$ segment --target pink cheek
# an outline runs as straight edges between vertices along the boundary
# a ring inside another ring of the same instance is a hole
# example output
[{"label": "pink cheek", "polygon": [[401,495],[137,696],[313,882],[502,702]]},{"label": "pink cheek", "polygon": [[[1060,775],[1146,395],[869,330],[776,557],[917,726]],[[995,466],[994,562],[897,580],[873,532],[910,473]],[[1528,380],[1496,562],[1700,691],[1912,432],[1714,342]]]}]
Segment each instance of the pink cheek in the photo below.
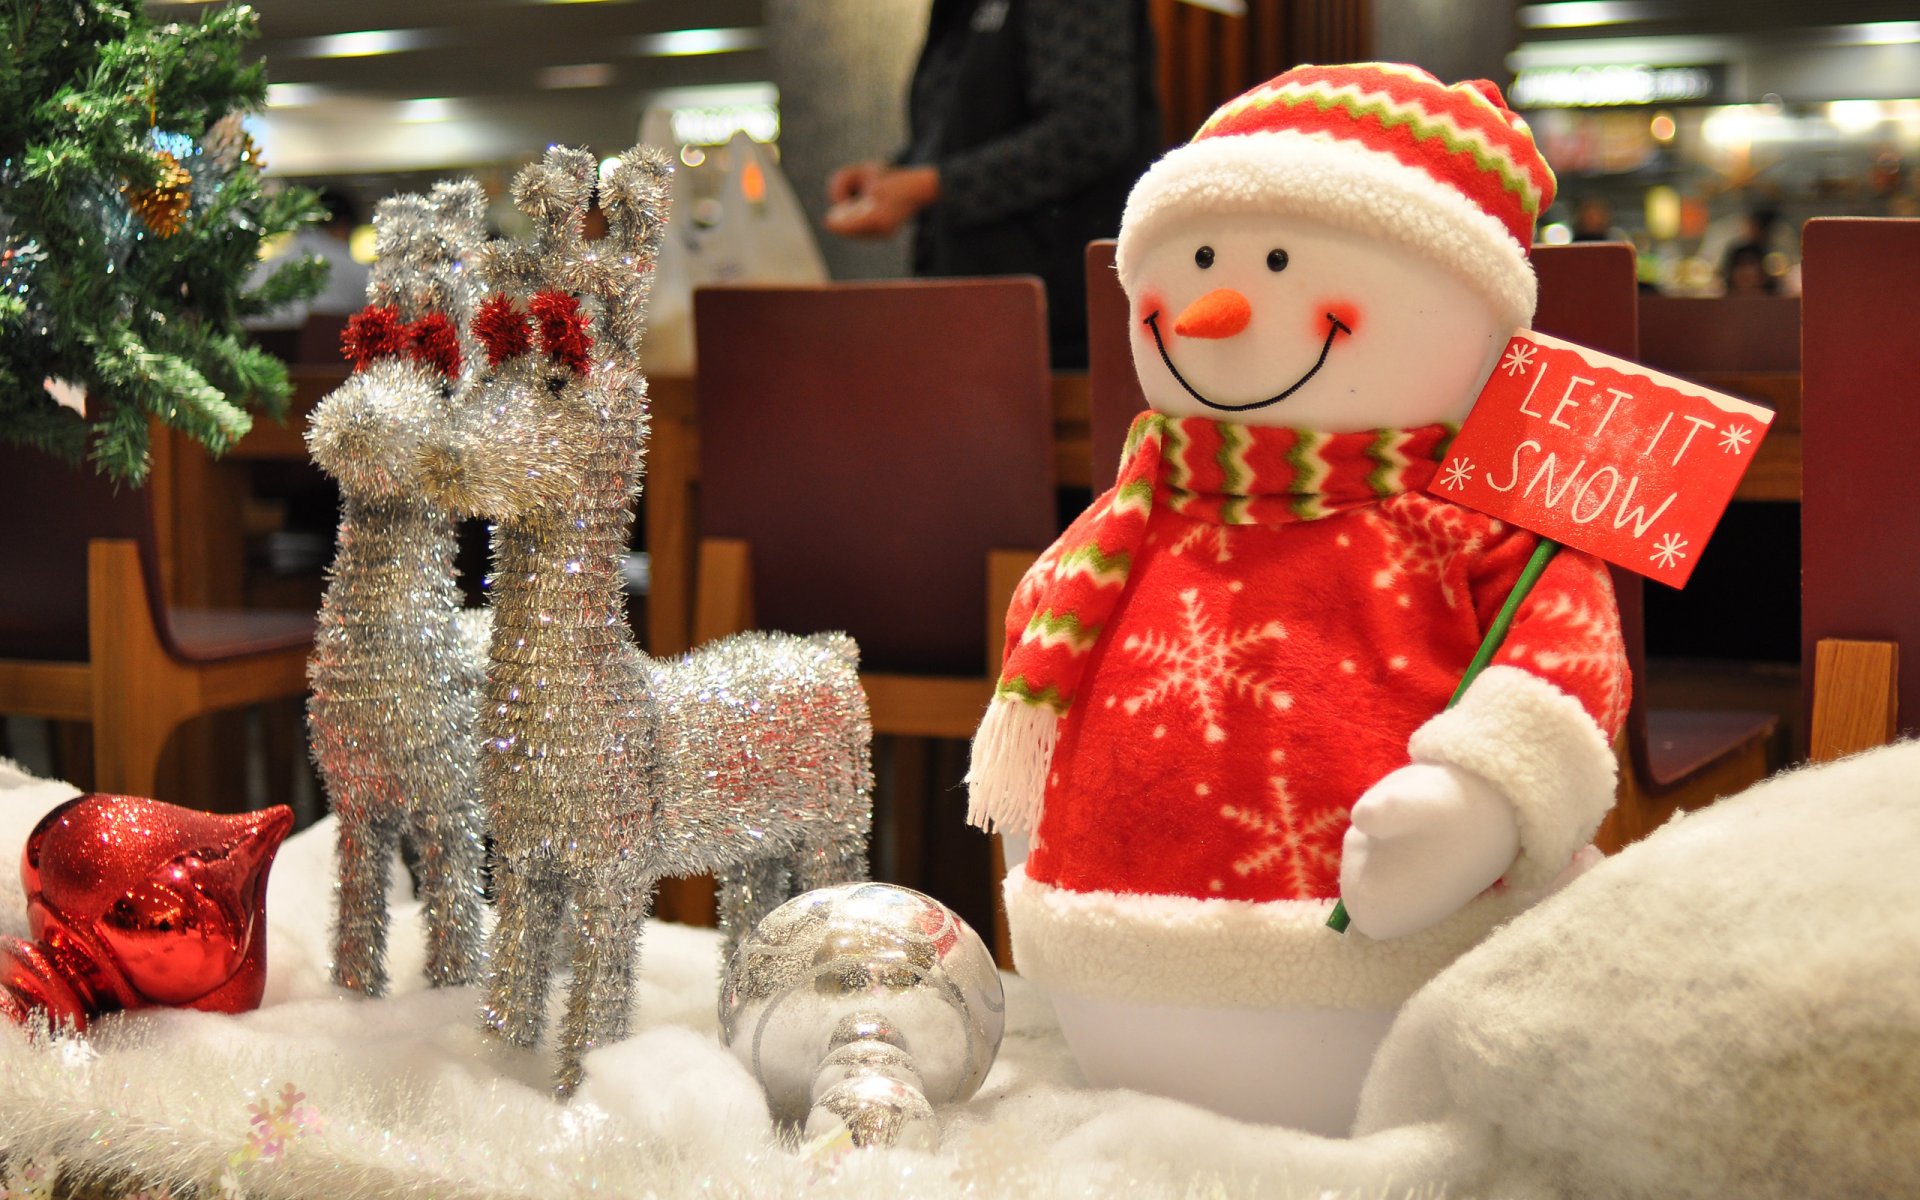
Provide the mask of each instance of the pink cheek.
[{"label": "pink cheek", "polygon": [[1316,341],[1323,341],[1327,336],[1330,326],[1330,318],[1342,324],[1349,335],[1357,334],[1362,323],[1362,313],[1358,306],[1349,300],[1339,299],[1324,299],[1313,308],[1311,319],[1312,338]]},{"label": "pink cheek", "polygon": [[1156,313],[1161,314],[1157,326],[1163,339],[1171,340],[1173,336],[1171,315],[1166,312],[1164,297],[1156,290],[1144,292],[1135,305],[1133,324],[1136,332],[1150,337],[1150,332],[1145,327],[1145,322]]}]

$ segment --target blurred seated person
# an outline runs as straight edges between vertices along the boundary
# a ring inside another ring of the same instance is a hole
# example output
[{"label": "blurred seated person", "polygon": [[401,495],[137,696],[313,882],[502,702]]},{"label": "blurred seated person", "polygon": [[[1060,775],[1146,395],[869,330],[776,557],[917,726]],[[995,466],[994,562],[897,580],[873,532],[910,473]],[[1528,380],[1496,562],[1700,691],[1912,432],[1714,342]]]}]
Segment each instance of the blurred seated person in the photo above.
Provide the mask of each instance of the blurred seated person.
[{"label": "blurred seated person", "polygon": [[1614,226],[1610,203],[1605,198],[1597,196],[1585,196],[1578,201],[1572,222],[1571,237],[1572,242],[1607,242],[1627,240],[1625,234]]},{"label": "blurred seated person", "polygon": [[1080,369],[1087,364],[1083,247],[1091,239],[1115,236],[1127,193],[1161,148],[1152,32],[1145,0],[933,0],[925,45],[913,76],[909,101],[910,143],[891,162],[867,161],[842,167],[829,179],[826,229],[846,237],[886,238],[914,220],[913,271],[918,276],[1037,274],[1046,284],[1053,365]]},{"label": "blurred seated person", "polygon": [[1779,290],[1779,280],[1768,272],[1767,259],[1773,248],[1773,235],[1779,214],[1769,209],[1751,211],[1745,216],[1742,234],[1728,249],[1723,261],[1722,278],[1727,295],[1776,294]]},{"label": "blurred seated person", "polygon": [[327,215],[321,223],[300,227],[273,256],[256,267],[256,281],[271,271],[276,260],[289,255],[318,257],[330,265],[325,287],[310,300],[294,302],[245,322],[255,329],[298,329],[311,316],[347,317],[366,306],[370,267],[353,259],[349,246],[352,233],[362,222],[361,214],[348,196],[328,187],[319,191],[319,200]]},{"label": "blurred seated person", "polygon": [[1779,292],[1779,281],[1766,270],[1766,254],[1758,245],[1742,244],[1729,249],[1724,269],[1725,294],[1730,295],[1770,295]]}]

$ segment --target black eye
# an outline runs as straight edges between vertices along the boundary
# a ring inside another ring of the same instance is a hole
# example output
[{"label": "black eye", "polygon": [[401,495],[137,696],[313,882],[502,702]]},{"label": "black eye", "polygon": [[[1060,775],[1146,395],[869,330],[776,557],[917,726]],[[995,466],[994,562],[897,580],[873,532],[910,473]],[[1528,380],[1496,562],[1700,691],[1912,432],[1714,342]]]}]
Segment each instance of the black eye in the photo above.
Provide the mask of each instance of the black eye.
[{"label": "black eye", "polygon": [[1203,269],[1210,268],[1213,264],[1216,254],[1211,246],[1202,246],[1195,252],[1194,259],[1197,265]]},{"label": "black eye", "polygon": [[1289,255],[1285,250],[1276,248],[1270,251],[1267,257],[1267,265],[1271,271],[1278,272],[1286,269],[1289,263]]}]

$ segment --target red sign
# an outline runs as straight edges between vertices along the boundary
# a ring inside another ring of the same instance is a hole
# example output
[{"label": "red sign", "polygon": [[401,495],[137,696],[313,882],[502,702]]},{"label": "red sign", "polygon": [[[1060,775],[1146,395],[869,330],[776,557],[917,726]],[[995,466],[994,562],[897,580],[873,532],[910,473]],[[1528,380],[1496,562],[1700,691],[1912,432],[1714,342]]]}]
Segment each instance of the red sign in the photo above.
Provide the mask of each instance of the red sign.
[{"label": "red sign", "polygon": [[1774,416],[1764,408],[1538,332],[1524,331],[1511,339],[1430,487],[1431,492],[1676,587],[1684,585]]}]

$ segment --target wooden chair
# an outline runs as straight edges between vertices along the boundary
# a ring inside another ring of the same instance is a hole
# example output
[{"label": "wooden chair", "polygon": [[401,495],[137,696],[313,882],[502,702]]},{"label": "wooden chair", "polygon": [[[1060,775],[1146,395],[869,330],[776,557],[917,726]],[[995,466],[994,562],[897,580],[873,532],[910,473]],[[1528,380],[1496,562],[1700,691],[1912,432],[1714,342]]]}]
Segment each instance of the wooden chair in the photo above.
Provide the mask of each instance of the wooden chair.
[{"label": "wooden chair", "polygon": [[[188,719],[223,709],[303,694],[314,620],[310,614],[172,608],[164,603],[146,493],[114,488],[87,468],[75,469],[20,448],[0,449],[0,557],[0,712],[92,724],[94,789],[153,796],[159,759],[169,736]],[[191,796],[166,798],[192,804]]]},{"label": "wooden chair", "polygon": [[[1006,278],[705,289],[696,293],[700,477],[695,643],[753,626],[800,633],[843,628],[857,639],[876,732],[915,738],[970,739],[986,707],[999,668],[1004,614],[1020,575],[1054,536],[1052,417],[1042,289],[1035,279]],[[903,812],[897,825],[915,826],[917,817]]]},{"label": "wooden chair", "polygon": [[[1623,765],[1621,798],[1600,837],[1603,848],[1612,850],[1644,835],[1678,809],[1695,807],[1761,779],[1778,756],[1780,722],[1770,713],[1651,709],[1647,701],[1642,577],[1617,568],[1613,572],[1632,675],[1636,684],[1619,754]],[[1534,247],[1533,257],[1541,292],[1534,328],[1625,358],[1635,358],[1637,344],[1636,285],[1633,251],[1623,243]],[[1093,474],[1096,490],[1112,486],[1127,425],[1146,405],[1134,372],[1128,337],[1126,300],[1113,269],[1113,241],[1096,241],[1088,249]]]},{"label": "wooden chair", "polygon": [[1920,645],[1920,489],[1910,464],[1920,409],[1920,363],[1914,349],[1920,324],[1920,282],[1912,268],[1920,259],[1920,220],[1824,218],[1809,222],[1804,232],[1802,361],[1804,377],[1802,547],[1802,629],[1804,661],[1813,667],[1808,681],[1811,758],[1821,762],[1915,733],[1920,720],[1920,672],[1899,676],[1899,647]]}]

